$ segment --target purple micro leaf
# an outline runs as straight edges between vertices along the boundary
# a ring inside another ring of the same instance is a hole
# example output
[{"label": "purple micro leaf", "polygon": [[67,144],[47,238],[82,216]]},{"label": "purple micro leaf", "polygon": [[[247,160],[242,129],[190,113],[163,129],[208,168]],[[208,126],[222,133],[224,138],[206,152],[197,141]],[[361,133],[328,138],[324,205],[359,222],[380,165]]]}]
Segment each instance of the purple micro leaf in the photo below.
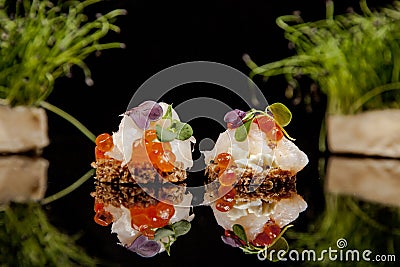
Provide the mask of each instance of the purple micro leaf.
[{"label": "purple micro leaf", "polygon": [[145,101],[136,108],[139,108],[142,112],[150,121],[154,121],[159,119],[162,115],[163,114],[163,110],[161,106],[157,103],[153,101]]},{"label": "purple micro leaf", "polygon": [[154,121],[159,119],[162,116],[163,112],[162,107],[157,103],[153,101],[146,101],[144,102],[138,106],[131,109],[126,112],[125,111],[125,115],[128,115],[135,123],[139,128],[144,129],[144,130],[148,128],[150,124],[150,121]]},{"label": "purple micro leaf", "polygon": [[125,113],[125,115],[128,115],[135,123],[138,127],[144,130],[148,128],[150,124],[150,119],[149,121],[148,117],[144,112],[137,108],[133,108]]},{"label": "purple micro leaf", "polygon": [[144,130],[148,128],[150,124],[150,122],[147,116],[142,113],[141,111],[134,108],[125,113],[126,114],[133,120],[138,127]]},{"label": "purple micro leaf", "polygon": [[131,251],[136,252],[136,251],[140,245],[141,245],[145,242],[149,240],[148,239],[146,236],[143,235],[141,235],[135,239],[130,246],[127,247],[127,249]]},{"label": "purple micro leaf", "polygon": [[143,257],[152,257],[154,256],[160,251],[161,247],[160,243],[157,242],[153,240],[147,240],[147,241],[138,246],[138,247],[135,252],[139,255]]},{"label": "purple micro leaf", "polygon": [[236,128],[242,125],[243,124],[242,120],[246,115],[246,113],[238,109],[234,109],[236,110],[229,111],[224,117],[224,121],[231,124],[231,127]]},{"label": "purple micro leaf", "polygon": [[221,236],[221,238],[224,243],[233,247],[240,247],[242,245],[240,241],[234,238],[225,236]]}]

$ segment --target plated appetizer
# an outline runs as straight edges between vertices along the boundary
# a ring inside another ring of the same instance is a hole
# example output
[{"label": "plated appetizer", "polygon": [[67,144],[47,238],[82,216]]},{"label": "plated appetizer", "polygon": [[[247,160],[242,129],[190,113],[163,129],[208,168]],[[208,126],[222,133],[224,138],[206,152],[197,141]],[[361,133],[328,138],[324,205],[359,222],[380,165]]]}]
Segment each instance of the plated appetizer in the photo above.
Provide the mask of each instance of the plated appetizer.
[{"label": "plated appetizer", "polygon": [[205,199],[212,208],[216,221],[225,230],[222,240],[226,243],[235,247],[240,247],[245,253],[260,253],[275,245],[283,246],[287,245],[282,235],[294,220],[307,208],[307,204],[301,196],[296,192],[296,174],[308,164],[308,157],[293,143],[292,139],[283,128],[291,121],[291,113],[282,103],[276,103],[267,107],[265,111],[253,110],[246,112],[235,110],[227,113],[224,118],[228,129],[220,134],[212,151],[204,151],[206,170],[208,181]]},{"label": "plated appetizer", "polygon": [[192,151],[191,144],[195,142],[192,129],[189,124],[181,122],[178,115],[171,106],[163,102],[159,103],[152,101],[146,101],[139,105],[129,110],[123,114],[118,131],[112,134],[104,133],[97,136],[95,151],[96,161],[93,165],[96,169],[96,178],[101,182],[134,183],[165,182],[183,182],[187,177],[186,170],[192,167],[193,163],[191,152]]},{"label": "plated appetizer", "polygon": [[95,199],[95,222],[104,226],[112,225],[111,229],[112,233],[116,233],[121,245],[134,252],[144,257],[150,257],[164,251],[169,253],[171,244],[181,235],[186,234],[190,228],[190,222],[194,215],[191,211],[192,194],[186,192],[185,181],[187,177],[187,169],[193,166],[191,144],[195,142],[190,125],[180,122],[178,115],[171,106],[164,103],[157,103],[153,101],[145,101],[140,105],[125,112],[122,116],[118,131],[111,135],[107,133],[101,134],[96,139],[95,155],[96,161],[91,164],[96,170],[96,190],[91,194]]}]

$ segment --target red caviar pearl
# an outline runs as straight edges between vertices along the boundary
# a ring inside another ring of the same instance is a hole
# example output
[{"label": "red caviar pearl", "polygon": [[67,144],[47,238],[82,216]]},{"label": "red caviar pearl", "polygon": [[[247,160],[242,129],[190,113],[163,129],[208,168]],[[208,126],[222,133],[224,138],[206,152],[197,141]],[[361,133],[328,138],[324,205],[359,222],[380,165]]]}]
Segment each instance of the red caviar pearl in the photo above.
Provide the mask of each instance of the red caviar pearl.
[{"label": "red caviar pearl", "polygon": [[139,214],[131,215],[131,224],[133,228],[139,231],[141,231],[146,228],[148,228],[151,223],[151,219],[149,217],[146,213],[141,213]]},{"label": "red caviar pearl", "polygon": [[163,219],[168,220],[170,220],[173,215],[174,215],[175,211],[175,209],[173,205],[163,202],[159,202],[156,206],[156,216]]},{"label": "red caviar pearl", "polygon": [[158,158],[156,162],[155,162],[158,169],[162,172],[171,172],[175,167],[173,163],[175,162],[176,158],[172,151],[166,151],[159,157]]},{"label": "red caviar pearl", "polygon": [[216,201],[216,209],[221,212],[226,212],[233,208],[234,203],[233,202],[229,202],[225,200],[222,198],[221,198]]},{"label": "red caviar pearl", "polygon": [[94,207],[94,211],[97,212],[103,209],[104,208],[104,204],[102,203],[95,202]]},{"label": "red caviar pearl", "polygon": [[102,226],[108,226],[113,221],[113,217],[111,213],[106,211],[103,209],[102,209],[98,211],[94,217],[94,221],[98,224]]},{"label": "red caviar pearl", "polygon": [[226,201],[231,202],[233,201],[236,194],[236,190],[230,186],[220,186],[218,189],[218,196],[219,198],[223,198]]},{"label": "red caviar pearl", "polygon": [[157,137],[156,130],[152,129],[151,130],[147,130],[145,131],[145,135],[144,139],[149,142],[151,142],[155,140],[156,138],[157,140]]},{"label": "red caviar pearl", "polygon": [[218,179],[219,179],[220,184],[224,186],[228,186],[233,185],[236,181],[236,176],[234,172],[229,170],[228,171],[224,171],[219,177]]},{"label": "red caviar pearl", "polygon": [[143,228],[140,232],[145,236],[150,238],[154,238],[155,232],[155,230],[149,227],[145,227],[147,228]]},{"label": "red caviar pearl", "polygon": [[230,154],[225,152],[218,154],[215,160],[218,165],[221,169],[226,169],[230,164],[232,158]]},{"label": "red caviar pearl", "polygon": [[104,133],[97,136],[95,141],[98,148],[100,150],[104,152],[110,151],[113,147],[114,146],[112,137],[111,135],[107,133]]},{"label": "red caviar pearl", "polygon": [[236,194],[236,190],[233,188],[223,196],[223,199],[228,202],[233,202],[235,198]]},{"label": "red caviar pearl", "polygon": [[95,158],[96,160],[101,159],[109,158],[105,155],[105,152],[100,150],[96,145],[95,150]]},{"label": "red caviar pearl", "polygon": [[267,138],[273,141],[280,141],[283,137],[283,133],[281,129],[279,127],[275,126],[270,130],[270,131],[266,133]]},{"label": "red caviar pearl", "polygon": [[258,125],[259,129],[265,133],[267,133],[272,130],[273,127],[275,127],[275,121],[271,118],[267,116],[261,115],[259,116],[257,116],[253,121],[253,123],[255,123]]},{"label": "red caviar pearl", "polygon": [[264,225],[263,232],[259,233],[253,241],[252,240],[253,245],[258,246],[266,246],[271,244],[276,238],[280,233],[281,231],[280,227],[272,221],[269,221]]},{"label": "red caviar pearl", "polygon": [[159,202],[158,204],[150,206],[146,208],[143,208],[135,206],[130,208],[131,220],[131,224],[133,228],[141,232],[145,235],[149,237],[154,236],[154,232],[153,228],[160,228],[168,224],[169,221],[175,212],[174,206],[170,204]]}]

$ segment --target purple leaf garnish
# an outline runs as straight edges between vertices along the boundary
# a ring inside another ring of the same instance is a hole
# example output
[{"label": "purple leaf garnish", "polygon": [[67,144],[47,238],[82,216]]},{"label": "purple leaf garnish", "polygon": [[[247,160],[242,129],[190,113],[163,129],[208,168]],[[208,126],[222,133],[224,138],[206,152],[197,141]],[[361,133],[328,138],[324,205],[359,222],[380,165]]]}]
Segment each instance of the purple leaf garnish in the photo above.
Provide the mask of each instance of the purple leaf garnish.
[{"label": "purple leaf garnish", "polygon": [[138,127],[142,129],[146,129],[149,127],[150,123],[150,121],[147,116],[140,111],[138,110],[132,109],[125,114],[129,116],[135,123]]},{"label": "purple leaf garnish", "polygon": [[150,121],[154,121],[159,119],[162,116],[163,112],[162,108],[159,104],[154,101],[148,101],[144,102],[138,106],[131,109],[124,113],[127,115],[132,118],[132,119],[140,129],[146,129],[149,127]]},{"label": "purple leaf garnish", "polygon": [[241,242],[238,239],[230,237],[225,236],[221,236],[221,238],[224,243],[233,247],[238,247],[242,246]]},{"label": "purple leaf garnish", "polygon": [[142,113],[143,112],[147,115],[150,121],[154,121],[159,119],[162,115],[163,114],[163,110],[161,106],[157,103],[154,101],[146,101],[144,102],[137,107],[141,109]]},{"label": "purple leaf garnish", "polygon": [[154,256],[160,251],[161,247],[160,243],[157,242],[153,240],[150,240],[145,236],[142,235],[135,239],[135,240],[131,245],[127,247],[127,249],[138,254],[139,255],[143,257],[152,257]]},{"label": "purple leaf garnish", "polygon": [[149,240],[148,239],[146,236],[142,235],[141,235],[135,239],[130,246],[127,247],[128,250],[134,251],[138,250],[136,249],[145,242]]},{"label": "purple leaf garnish", "polygon": [[160,243],[157,242],[153,240],[149,240],[140,245],[136,251],[137,254],[143,257],[152,257],[154,256],[160,251],[161,247]]},{"label": "purple leaf garnish", "polygon": [[224,120],[226,123],[230,123],[230,125],[232,128],[236,128],[242,125],[243,124],[242,119],[246,116],[246,112],[242,111],[238,109],[233,109],[235,110],[230,111],[224,116]]}]

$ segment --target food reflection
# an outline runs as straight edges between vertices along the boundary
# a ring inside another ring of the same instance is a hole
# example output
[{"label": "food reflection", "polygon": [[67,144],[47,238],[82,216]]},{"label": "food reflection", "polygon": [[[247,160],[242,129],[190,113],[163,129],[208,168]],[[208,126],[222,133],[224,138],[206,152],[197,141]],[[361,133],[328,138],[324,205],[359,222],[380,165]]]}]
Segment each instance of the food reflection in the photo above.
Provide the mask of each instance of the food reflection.
[{"label": "food reflection", "polygon": [[30,157],[19,155],[12,155],[8,156],[0,156],[0,203],[5,204],[12,201],[16,202],[35,201],[42,199],[45,194],[47,186],[47,174],[49,162],[46,159],[38,157]]},{"label": "food reflection", "polygon": [[194,216],[191,206],[192,195],[189,193],[185,193],[185,186],[181,185],[165,184],[161,186],[152,184],[143,185],[133,184],[120,184],[104,183],[98,182],[96,185],[96,190],[91,194],[95,199],[94,209],[95,213],[94,220],[97,224],[104,226],[111,226],[111,233],[116,233],[121,245],[143,257],[152,257],[159,253],[166,251],[169,255],[172,244],[178,237],[187,233],[190,229],[190,222]]},{"label": "food reflection", "polygon": [[363,200],[400,207],[400,160],[392,159],[355,158],[337,157],[335,156],[328,159],[326,175],[326,189],[328,192],[337,193],[345,195],[355,196]]},{"label": "food reflection", "polygon": [[[206,203],[212,208],[217,223],[225,230],[222,239],[225,243],[234,247],[239,247],[243,252],[253,254],[263,254],[270,260],[275,261],[277,257],[267,253],[268,249],[288,251],[288,244],[283,235],[293,221],[297,219],[300,213],[306,210],[307,204],[303,198],[296,192],[296,175],[308,162],[308,158],[289,138],[282,133],[282,129],[274,119],[269,109],[277,111],[269,106],[266,112],[251,110],[247,113],[236,110],[227,113],[225,117],[228,128],[225,132],[221,133],[212,151],[205,151],[206,174],[208,181],[205,199]],[[244,139],[240,135],[240,126],[248,124]]]}]

